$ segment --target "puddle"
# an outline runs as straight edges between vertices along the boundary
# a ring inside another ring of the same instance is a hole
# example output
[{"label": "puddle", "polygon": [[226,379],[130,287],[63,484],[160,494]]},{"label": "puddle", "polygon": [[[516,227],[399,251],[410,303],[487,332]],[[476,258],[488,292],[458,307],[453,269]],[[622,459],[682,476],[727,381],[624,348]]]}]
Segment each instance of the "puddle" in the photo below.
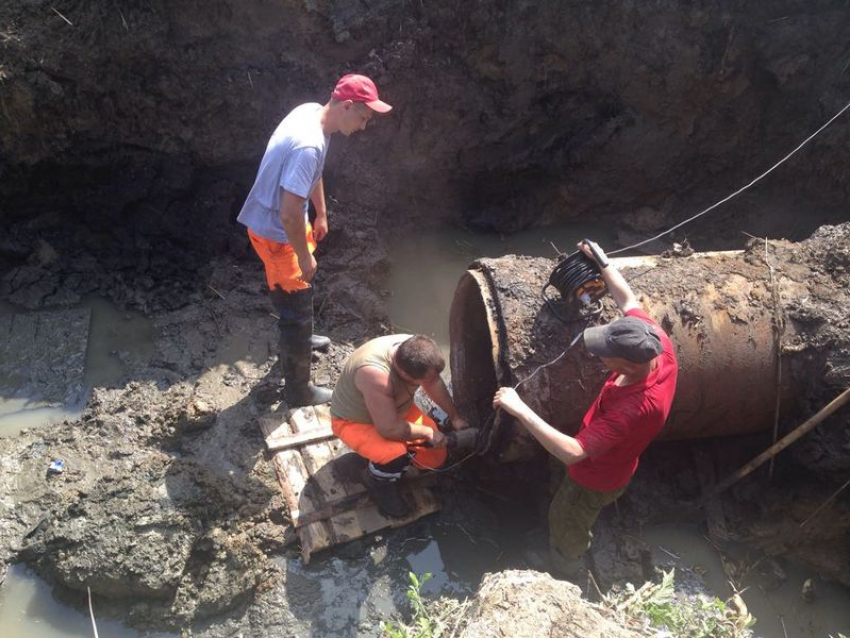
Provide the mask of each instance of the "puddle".
[{"label": "puddle", "polygon": [[396,242],[390,248],[391,270],[389,284],[391,295],[386,301],[387,311],[393,325],[399,332],[420,333],[432,336],[447,354],[449,347],[449,311],[458,280],[471,262],[480,257],[497,257],[509,254],[554,258],[558,255],[553,245],[563,252],[572,252],[577,242],[588,236],[610,250],[614,248],[613,231],[610,225],[583,223],[570,223],[531,229],[508,236],[493,234],[472,234],[457,228],[445,228],[423,231]]},{"label": "puddle", "polygon": [[[61,638],[82,637],[89,638],[94,635],[89,614],[54,600],[49,586],[22,565],[14,565],[9,568],[7,576],[0,590],[0,635],[9,638]],[[130,629],[118,621],[98,617],[96,602],[93,606],[99,635],[112,638],[172,638],[172,634],[157,634],[143,633]]]},{"label": "puddle", "polygon": [[[609,250],[615,247],[612,228],[589,224],[564,224],[527,231],[503,238],[497,235],[471,235],[462,230],[449,228],[423,232],[393,245],[389,251],[392,267],[389,285],[391,296],[386,302],[390,318],[397,331],[430,334],[449,356],[448,316],[457,281],[470,262],[479,257],[496,257],[510,253],[553,258],[556,254],[552,242],[562,251],[570,251],[581,238],[590,237]],[[754,635],[763,637],[838,638],[839,633],[850,636],[850,609],[847,590],[794,566],[782,564],[788,579],[780,586],[770,590],[766,581],[757,581],[755,573],[743,598],[758,622],[753,629]],[[529,545],[528,529],[504,529],[499,534],[500,550],[496,557],[491,555],[479,556],[480,547],[472,548],[457,561],[446,563],[440,560],[445,551],[438,542],[424,542],[406,559],[419,574],[429,565],[442,565],[423,589],[428,594],[443,589],[453,596],[452,588],[457,584],[477,586],[481,576],[460,576],[465,564],[484,559],[485,564],[473,570],[481,573],[523,565],[522,547]],[[718,551],[694,528],[665,527],[644,530],[642,538],[653,550],[655,564],[665,567],[690,568],[693,580],[693,568],[706,569],[704,580],[718,598],[726,600],[733,594],[721,565]],[[818,593],[814,603],[805,603],[800,596],[800,590],[806,578],[814,578]],[[403,570],[397,569],[392,582],[407,582]],[[537,544],[545,548],[545,529],[538,530]],[[677,576],[677,589],[687,585],[686,573]],[[516,519],[509,515],[500,519],[500,527]],[[675,560],[659,546],[680,557]],[[740,550],[741,558],[747,553],[745,548]]]},{"label": "puddle", "polygon": [[[85,404],[89,390],[95,386],[106,386],[117,383],[126,372],[128,361],[149,359],[155,352],[153,323],[139,313],[122,311],[105,300],[90,297],[72,311],[85,311],[89,318],[85,329],[79,338],[83,339],[80,354],[84,354],[84,362],[78,378],[68,374],[69,384],[75,386],[62,389],[60,400],[45,400],[32,392],[32,387],[9,375],[0,378],[0,420],[0,436],[12,436],[27,428],[37,427],[79,417]],[[12,317],[25,319],[50,316],[51,310],[30,313],[6,303],[0,303],[0,319]]]},{"label": "puddle", "polygon": [[[779,561],[787,579],[776,587],[776,578],[756,567],[752,569],[742,585],[747,588],[742,595],[750,613],[758,620],[752,629],[755,637],[772,638],[785,636],[800,638],[838,638],[840,632],[850,636],[850,609],[847,590],[839,585],[825,581],[810,571]],[[660,526],[643,529],[641,539],[652,548],[654,563],[664,569],[676,568],[677,590],[681,581],[687,577],[684,571],[704,571],[703,580],[719,599],[726,600],[733,594],[721,562],[719,551],[693,526]],[[800,594],[804,581],[809,578],[814,580],[817,592],[814,601],[809,603],[803,601]],[[738,563],[749,557],[746,547],[724,546],[724,552]],[[753,552],[749,552],[750,565],[759,557]]]},{"label": "puddle", "polygon": [[409,618],[409,607],[406,594],[410,582],[408,574],[412,572],[420,576],[427,572],[433,575],[420,590],[427,602],[442,594],[460,599],[473,595],[485,572],[492,569],[499,553],[497,546],[478,542],[456,525],[437,515],[417,522],[407,527],[348,544],[334,551],[317,554],[308,566],[297,559],[282,561],[287,573],[286,595],[290,613],[294,616],[293,635],[316,636],[380,636],[380,622],[399,616]]},{"label": "puddle", "polygon": [[90,333],[85,365],[84,384],[87,388],[117,384],[128,369],[124,360],[149,360],[155,353],[155,329],[152,321],[140,313],[121,310],[106,300],[99,298],[91,298],[84,301],[84,306],[91,311]]}]

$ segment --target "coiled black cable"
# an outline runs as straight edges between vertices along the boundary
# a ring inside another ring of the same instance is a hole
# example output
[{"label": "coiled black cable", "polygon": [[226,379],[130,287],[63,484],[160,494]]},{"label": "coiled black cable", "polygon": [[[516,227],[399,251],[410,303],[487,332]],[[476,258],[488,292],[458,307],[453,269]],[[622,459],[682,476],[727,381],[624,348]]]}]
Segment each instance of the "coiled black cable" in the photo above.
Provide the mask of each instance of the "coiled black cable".
[{"label": "coiled black cable", "polygon": [[[541,294],[548,307],[556,317],[565,323],[572,323],[585,320],[601,312],[602,308],[599,302],[606,291],[606,287],[597,264],[579,250],[569,255],[562,254],[558,263],[550,274],[548,282],[542,289]],[[550,286],[554,287],[571,308],[579,310],[579,316],[573,319],[567,319],[558,312],[546,291]],[[589,313],[580,311],[592,306],[593,310]]]}]

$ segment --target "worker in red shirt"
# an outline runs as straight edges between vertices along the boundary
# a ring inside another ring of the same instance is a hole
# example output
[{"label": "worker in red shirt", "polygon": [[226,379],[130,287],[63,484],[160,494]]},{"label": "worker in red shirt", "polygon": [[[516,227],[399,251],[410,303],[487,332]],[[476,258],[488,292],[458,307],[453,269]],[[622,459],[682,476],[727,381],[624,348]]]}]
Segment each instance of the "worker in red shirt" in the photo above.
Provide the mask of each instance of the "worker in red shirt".
[{"label": "worker in red shirt", "polygon": [[574,576],[580,568],[592,537],[591,529],[603,507],[615,501],[625,490],[638,465],[639,456],[661,430],[668,416],[675,393],[678,365],[673,345],[662,329],[644,312],[627,282],[595,243],[584,241],[577,247],[598,264],[609,292],[625,316],[609,324],[585,329],[583,336],[584,346],[588,352],[599,357],[612,372],[586,414],[575,437],[568,436],[548,424],[525,404],[513,388],[499,388],[492,403],[514,416],[548,451],[567,466],[568,471],[554,498],[549,511],[549,537],[552,566],[563,576]]}]

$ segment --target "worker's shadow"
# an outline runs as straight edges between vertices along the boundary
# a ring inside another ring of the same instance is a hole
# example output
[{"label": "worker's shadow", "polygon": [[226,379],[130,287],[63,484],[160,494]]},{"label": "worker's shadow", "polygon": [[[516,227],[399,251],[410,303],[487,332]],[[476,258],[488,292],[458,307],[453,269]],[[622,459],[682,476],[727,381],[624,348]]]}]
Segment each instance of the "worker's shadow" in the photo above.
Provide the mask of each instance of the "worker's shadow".
[{"label": "worker's shadow", "polygon": [[[390,594],[397,609],[402,607],[405,582],[388,590],[377,586],[389,577],[395,581],[398,577],[396,565],[401,555],[400,540],[388,530],[379,537],[370,534],[362,535],[363,515],[356,512],[371,503],[362,482],[366,469],[366,460],[344,448],[339,455],[319,469],[308,479],[298,498],[299,547],[289,552],[285,561],[286,579],[285,593],[289,610],[297,620],[292,629],[295,634],[316,637],[337,636],[352,637],[361,635],[365,621],[388,601],[377,602]],[[335,515],[336,525],[332,526],[320,522]],[[369,620],[370,626],[377,627],[380,619]],[[388,619],[390,614],[383,613],[383,618]],[[308,553],[309,563],[304,560]]]},{"label": "worker's shadow", "polygon": [[[271,388],[279,386],[280,376],[277,366],[272,366],[264,378],[239,400],[218,412],[188,424],[175,423],[173,436],[161,441],[161,450],[170,456],[164,479],[170,505],[185,520],[192,521],[198,531],[189,539],[192,544],[184,571],[196,575],[198,590],[204,590],[206,573],[214,580],[216,548],[226,537],[212,537],[202,530],[229,529],[235,521],[267,520],[281,526],[285,526],[287,512],[280,496],[280,490],[272,464],[264,462],[265,442],[256,417],[265,411],[264,405]],[[251,596],[250,578],[246,580],[246,591],[236,593]],[[273,534],[267,541],[273,542]]]}]

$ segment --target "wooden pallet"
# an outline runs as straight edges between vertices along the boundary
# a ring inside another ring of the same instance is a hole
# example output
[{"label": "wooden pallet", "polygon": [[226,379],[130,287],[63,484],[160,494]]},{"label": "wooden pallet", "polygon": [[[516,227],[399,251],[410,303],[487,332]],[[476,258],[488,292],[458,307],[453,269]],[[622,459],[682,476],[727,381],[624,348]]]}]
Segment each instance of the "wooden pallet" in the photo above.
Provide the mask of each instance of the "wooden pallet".
[{"label": "wooden pallet", "polygon": [[430,487],[433,483],[433,476],[429,475],[415,481],[405,482],[404,490],[413,507],[407,517],[399,519],[383,517],[366,492],[362,481],[367,461],[350,451],[331,431],[329,410],[327,406],[309,406],[264,416],[259,419],[268,449],[273,453],[273,461],[285,500],[289,508],[291,521],[300,539],[304,563],[308,563],[313,553],[375,532],[388,527],[400,527],[439,510],[440,506]]}]

